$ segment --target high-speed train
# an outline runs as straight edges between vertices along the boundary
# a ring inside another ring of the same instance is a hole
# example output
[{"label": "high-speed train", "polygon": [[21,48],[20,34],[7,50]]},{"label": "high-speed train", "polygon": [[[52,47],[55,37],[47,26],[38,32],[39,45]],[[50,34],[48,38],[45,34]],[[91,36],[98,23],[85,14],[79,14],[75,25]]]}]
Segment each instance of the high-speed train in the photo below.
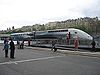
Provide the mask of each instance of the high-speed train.
[{"label": "high-speed train", "polygon": [[88,40],[92,40],[93,39],[92,36],[91,36],[85,32],[81,30],[73,28],[68,28],[70,29],[58,29],[54,30],[40,31],[27,32],[17,33],[13,33],[11,34],[11,38],[14,40],[22,40],[30,38],[37,39],[58,39],[66,37],[66,36],[70,31],[70,38],[73,39],[75,35],[75,32],[77,32],[77,34],[79,38],[79,39]]},{"label": "high-speed train", "polygon": [[69,35],[71,40],[73,40],[75,36],[75,32],[77,32],[78,39],[81,40],[87,40],[91,41],[93,39],[92,36],[85,32],[81,30],[73,28],[69,28],[67,29],[58,29],[54,30],[40,31],[27,32],[19,33],[13,33],[11,34],[11,38],[15,41],[20,40],[18,41],[23,40],[29,40],[27,39],[36,40],[54,40],[55,39],[59,41],[60,42],[63,40],[64,41],[68,40],[66,38],[68,33]]}]

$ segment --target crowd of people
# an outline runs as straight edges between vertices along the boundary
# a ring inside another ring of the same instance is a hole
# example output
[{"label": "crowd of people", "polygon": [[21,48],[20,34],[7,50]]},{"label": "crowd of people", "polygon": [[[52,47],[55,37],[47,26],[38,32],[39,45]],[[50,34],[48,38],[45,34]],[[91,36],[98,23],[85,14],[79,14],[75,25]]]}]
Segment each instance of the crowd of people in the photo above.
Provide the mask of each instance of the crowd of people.
[{"label": "crowd of people", "polygon": [[24,49],[24,41],[17,41],[17,48],[20,49]]},{"label": "crowd of people", "polygon": [[[5,58],[8,58],[8,53],[10,48],[10,58],[14,59],[15,57],[15,45],[12,39],[8,40],[10,39],[6,38],[4,40],[4,46],[3,51],[5,51]],[[17,48],[20,49],[24,49],[24,41],[17,41]]]}]

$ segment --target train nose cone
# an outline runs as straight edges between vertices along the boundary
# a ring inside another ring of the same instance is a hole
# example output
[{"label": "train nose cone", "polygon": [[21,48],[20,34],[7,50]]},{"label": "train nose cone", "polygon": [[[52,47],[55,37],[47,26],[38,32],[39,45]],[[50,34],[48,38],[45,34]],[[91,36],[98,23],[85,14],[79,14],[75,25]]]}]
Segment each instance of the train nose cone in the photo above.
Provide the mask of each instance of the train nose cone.
[{"label": "train nose cone", "polygon": [[93,37],[89,36],[88,35],[88,40],[93,40]]}]

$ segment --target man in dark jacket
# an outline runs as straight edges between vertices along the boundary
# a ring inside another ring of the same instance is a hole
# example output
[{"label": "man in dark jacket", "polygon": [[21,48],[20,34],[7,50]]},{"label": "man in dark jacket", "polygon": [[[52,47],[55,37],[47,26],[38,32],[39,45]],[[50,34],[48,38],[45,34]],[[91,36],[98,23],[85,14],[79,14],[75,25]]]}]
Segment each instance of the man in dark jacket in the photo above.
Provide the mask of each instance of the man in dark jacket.
[{"label": "man in dark jacket", "polygon": [[14,58],[15,46],[13,40],[11,38],[10,47],[10,58],[14,59]]}]

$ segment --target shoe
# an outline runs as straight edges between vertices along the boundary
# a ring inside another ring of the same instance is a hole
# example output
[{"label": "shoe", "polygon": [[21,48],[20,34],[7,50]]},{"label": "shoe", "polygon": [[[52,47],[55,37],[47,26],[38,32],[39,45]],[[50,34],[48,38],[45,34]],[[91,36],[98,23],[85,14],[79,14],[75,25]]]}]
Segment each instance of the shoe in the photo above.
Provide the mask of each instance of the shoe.
[{"label": "shoe", "polygon": [[5,58],[8,58],[8,56],[5,56]]},{"label": "shoe", "polygon": [[10,57],[11,59],[15,59],[15,57]]}]

